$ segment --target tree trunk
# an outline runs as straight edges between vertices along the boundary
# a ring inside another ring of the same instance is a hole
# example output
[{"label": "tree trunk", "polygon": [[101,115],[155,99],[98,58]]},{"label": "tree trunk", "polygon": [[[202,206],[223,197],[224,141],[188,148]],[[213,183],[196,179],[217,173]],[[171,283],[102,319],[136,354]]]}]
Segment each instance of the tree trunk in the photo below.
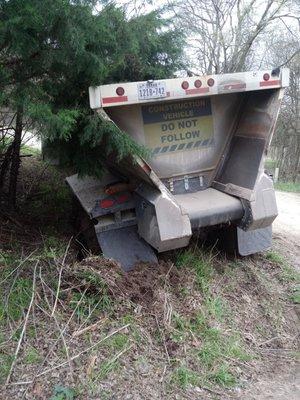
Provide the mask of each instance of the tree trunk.
[{"label": "tree trunk", "polygon": [[3,188],[5,180],[5,178],[9,169],[9,167],[11,159],[12,147],[12,143],[7,149],[7,150],[3,158],[3,160],[1,164],[0,173],[0,190]]},{"label": "tree trunk", "polygon": [[16,118],[16,123],[14,139],[12,145],[11,163],[9,181],[9,190],[8,195],[9,205],[13,210],[16,206],[17,185],[20,163],[20,152],[22,136],[23,120],[23,107],[18,107]]}]

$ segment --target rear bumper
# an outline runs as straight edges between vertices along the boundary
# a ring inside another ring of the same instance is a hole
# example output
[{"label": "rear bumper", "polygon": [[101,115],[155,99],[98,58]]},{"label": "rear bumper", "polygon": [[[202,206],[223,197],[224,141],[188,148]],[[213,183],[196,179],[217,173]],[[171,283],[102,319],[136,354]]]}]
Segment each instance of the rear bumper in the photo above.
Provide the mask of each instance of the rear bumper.
[{"label": "rear bumper", "polygon": [[241,201],[237,198],[209,187],[208,189],[192,193],[176,195],[174,196],[179,205],[186,211],[189,217],[191,224],[193,230],[201,228],[239,220],[244,216],[244,209]]}]

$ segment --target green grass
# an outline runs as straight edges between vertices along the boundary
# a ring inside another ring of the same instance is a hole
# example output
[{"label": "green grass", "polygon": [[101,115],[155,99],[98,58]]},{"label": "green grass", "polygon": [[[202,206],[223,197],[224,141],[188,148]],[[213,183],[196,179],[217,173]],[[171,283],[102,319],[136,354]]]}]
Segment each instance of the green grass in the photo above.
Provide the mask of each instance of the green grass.
[{"label": "green grass", "polygon": [[293,192],[300,193],[300,183],[288,182],[280,182],[280,181],[276,183],[275,182],[274,186],[276,190],[288,192]]},{"label": "green grass", "polygon": [[231,387],[237,385],[237,381],[233,374],[229,371],[229,369],[228,365],[221,365],[217,370],[217,371],[209,375],[209,380],[221,386],[227,387]]},{"label": "green grass", "polygon": [[22,145],[21,148],[21,152],[20,150],[21,155],[31,155],[35,157],[37,157],[41,156],[41,150],[27,145]]},{"label": "green grass", "polygon": [[13,356],[5,354],[0,352],[0,384],[4,383],[7,376],[9,372],[11,365],[13,361]]},{"label": "green grass", "polygon": [[266,255],[266,259],[277,265],[281,268],[281,273],[279,277],[281,281],[287,282],[291,282],[300,283],[300,275],[288,262],[283,256],[275,251],[269,251]]},{"label": "green grass", "polygon": [[[230,310],[224,299],[219,295],[212,292],[211,283],[214,274],[213,265],[213,252],[207,253],[197,249],[193,251],[190,249],[179,254],[176,264],[178,268],[184,267],[188,267],[193,269],[196,275],[196,286],[201,291],[203,298],[201,312],[190,318],[174,313],[172,322],[174,327],[171,337],[176,342],[186,342],[191,334],[199,340],[200,348],[195,351],[193,359],[200,371],[197,376],[193,367],[193,371],[185,366],[179,367],[174,375],[173,379],[182,387],[186,387],[187,385],[202,382],[206,384],[215,384],[228,387],[236,384],[237,379],[229,367],[229,360],[247,360],[251,358],[245,350],[239,335],[235,334],[225,334],[221,327],[227,319],[231,320]],[[282,260],[277,257],[277,254],[268,255],[278,262]]]},{"label": "green grass", "polygon": [[198,374],[194,371],[190,369],[185,366],[179,366],[173,373],[171,378],[171,382],[176,385],[182,388],[183,389],[187,388],[188,385],[196,386],[200,383],[200,378]]},{"label": "green grass", "polygon": [[180,268],[183,267],[190,267],[195,271],[197,283],[199,287],[203,292],[207,292],[211,278],[213,273],[212,262],[213,257],[212,253],[207,253],[198,249],[194,250],[191,249],[180,252],[178,256],[176,262],[176,266]]},{"label": "green grass", "polygon": [[57,385],[54,389],[54,393],[51,397],[50,400],[73,400],[75,397],[75,393],[73,389],[66,387]]},{"label": "green grass", "polygon": [[26,352],[25,359],[24,357],[24,362],[27,364],[33,364],[38,363],[41,359],[41,357],[39,353],[34,347],[30,347]]},{"label": "green grass", "polygon": [[300,304],[300,288],[296,288],[293,292],[289,297],[289,300],[296,304]]},{"label": "green grass", "polygon": [[109,360],[105,362],[102,362],[96,374],[96,379],[102,380],[107,378],[110,373],[117,370],[120,366],[120,363],[117,361],[113,361]]},{"label": "green grass", "polygon": [[21,278],[16,279],[13,288],[11,285],[10,292],[5,296],[1,296],[0,309],[0,322],[4,320],[5,318],[9,318],[14,320],[18,320],[22,315],[24,311],[28,306],[30,302],[32,291],[32,281],[27,278],[19,277]]},{"label": "green grass", "polygon": [[120,351],[124,349],[128,343],[129,339],[129,338],[126,334],[118,333],[120,334],[116,334],[106,341],[106,346],[113,350]]}]

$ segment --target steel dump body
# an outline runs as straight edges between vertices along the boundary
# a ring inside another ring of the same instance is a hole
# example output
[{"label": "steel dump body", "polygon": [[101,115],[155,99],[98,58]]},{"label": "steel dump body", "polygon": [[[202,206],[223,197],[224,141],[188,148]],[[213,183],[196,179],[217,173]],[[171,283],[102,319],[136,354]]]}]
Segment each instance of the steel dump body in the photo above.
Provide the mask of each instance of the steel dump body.
[{"label": "steel dump body", "polygon": [[[90,106],[104,119],[114,124],[140,144],[147,147],[150,152],[150,159],[146,162],[140,159],[134,161],[129,159],[117,163],[113,157],[108,158],[107,167],[120,178],[134,185],[132,196],[137,234],[159,252],[187,246],[193,231],[211,226],[221,226],[232,224],[236,225],[239,253],[248,254],[262,250],[270,245],[270,227],[277,214],[277,210],[272,181],[264,172],[264,161],[274,130],[284,89],[288,85],[289,73],[287,69],[278,70],[171,79],[167,80],[106,85],[90,88]],[[100,219],[98,229],[103,232]]]}]

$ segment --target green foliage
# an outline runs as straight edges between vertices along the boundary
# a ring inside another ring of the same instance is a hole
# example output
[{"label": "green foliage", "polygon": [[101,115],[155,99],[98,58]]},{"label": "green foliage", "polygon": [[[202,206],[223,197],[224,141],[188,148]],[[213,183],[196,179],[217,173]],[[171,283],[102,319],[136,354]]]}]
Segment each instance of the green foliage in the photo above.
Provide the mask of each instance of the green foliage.
[{"label": "green foliage", "polygon": [[300,183],[290,182],[282,182],[280,181],[276,183],[275,182],[274,186],[276,190],[288,192],[293,192],[300,193]]},{"label": "green foliage", "polygon": [[119,160],[130,154],[145,154],[143,150],[126,135],[110,123],[101,121],[97,115],[93,115],[88,105],[88,87],[110,82],[167,78],[182,67],[183,34],[156,11],[129,18],[123,9],[113,4],[103,5],[100,11],[96,13],[91,0],[74,1],[68,0],[0,0],[0,104],[14,111],[18,109],[22,111],[23,120],[28,119],[46,143],[49,150],[64,163],[74,165],[81,174],[100,175],[104,159],[112,152]]},{"label": "green foliage", "polygon": [[50,400],[73,400],[75,397],[74,390],[64,386],[56,385],[54,389],[54,393],[51,397]]}]

